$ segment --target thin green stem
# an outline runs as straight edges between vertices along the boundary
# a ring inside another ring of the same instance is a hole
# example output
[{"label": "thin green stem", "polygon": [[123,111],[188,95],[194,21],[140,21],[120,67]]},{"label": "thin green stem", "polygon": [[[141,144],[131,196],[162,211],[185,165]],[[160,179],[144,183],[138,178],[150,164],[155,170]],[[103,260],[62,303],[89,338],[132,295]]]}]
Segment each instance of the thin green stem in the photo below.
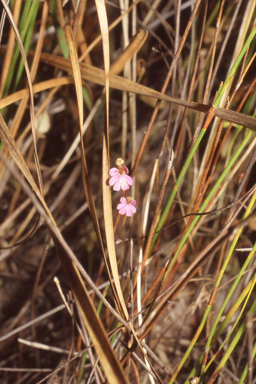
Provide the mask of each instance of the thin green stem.
[{"label": "thin green stem", "polygon": [[[29,17],[30,21],[28,25],[27,32],[25,39],[24,48],[26,54],[26,56],[29,49],[30,44],[33,33],[34,26],[36,19],[38,11],[39,5],[39,1],[41,0],[34,0],[31,6],[30,10],[30,14],[31,16]],[[14,90],[15,92],[19,84],[23,71],[24,67],[24,63],[22,59],[21,60],[15,77]]]},{"label": "thin green stem", "polygon": [[[172,192],[165,207],[158,224],[156,228],[156,232],[161,230],[163,224],[167,216],[173,201],[176,195],[178,189],[184,176],[193,157],[195,152],[197,149],[206,131],[206,129],[202,129],[193,146],[187,158],[179,176],[176,182]],[[157,239],[158,235],[159,234],[155,234],[152,239],[152,241],[149,253],[149,255]]]},{"label": "thin green stem", "polygon": [[[223,326],[219,328],[215,334],[214,333],[220,318],[234,291],[243,274],[251,259],[256,250],[256,242],[254,246],[248,256],[238,275],[233,284],[224,301],[211,329],[206,345],[206,351],[213,345],[219,336],[223,329]],[[234,249],[244,227],[241,227],[236,234],[233,240],[220,272],[218,276],[217,280],[215,284],[215,289],[218,287],[225,271],[231,256],[233,253]],[[251,211],[256,199],[256,191],[255,191],[247,208],[243,218],[247,218]],[[205,368],[205,363],[201,370],[201,379],[203,375]]]},{"label": "thin green stem", "polygon": [[224,93],[226,90],[229,84],[232,80],[239,65],[245,53],[253,39],[256,33],[256,25],[255,25],[247,39],[237,58],[234,63],[223,85],[223,86],[218,92],[213,104],[216,108],[218,106]]},{"label": "thin green stem", "polygon": [[[253,278],[250,280],[246,287],[241,294],[232,308],[227,315],[225,319],[219,328],[223,330],[228,323],[243,300],[245,299],[244,305],[243,306],[231,330],[228,334],[227,336],[220,346],[217,353],[219,353],[224,346],[236,327],[242,315],[243,314],[249,299],[251,296],[251,294],[256,282],[256,274],[254,274]],[[214,360],[216,356],[216,352],[214,355],[207,365],[205,369],[205,371],[206,371]],[[202,383],[202,379],[201,377],[201,381]]]},{"label": "thin green stem", "polygon": [[[228,165],[223,172],[202,205],[198,212],[202,213],[208,204],[221,183],[224,179],[228,173],[234,163],[251,137],[252,133],[249,131]],[[182,367],[193,347],[202,330],[206,320],[211,308],[211,298],[205,312],[205,313],[196,333],[189,346],[182,359],[169,382],[169,384],[173,383],[178,373]],[[182,240],[181,241],[172,261],[171,262],[169,268],[172,266],[184,244],[190,233],[201,216],[195,216]],[[217,287],[221,279],[220,275],[218,281],[215,283]],[[220,274],[222,277],[221,273]]]},{"label": "thin green stem", "polygon": [[[224,179],[227,175],[233,165],[248,142],[252,135],[252,131],[249,131],[245,137],[243,141],[234,155],[230,161],[227,167],[226,167],[214,186],[205,200],[201,207],[198,211],[198,213],[203,213],[205,209],[217,190],[220,185]],[[195,216],[190,225],[187,231],[184,235],[172,260],[169,266],[169,270],[171,268],[175,261],[178,255],[186,241],[189,235],[193,229],[200,217],[199,215]]]},{"label": "thin green stem", "polygon": [[[238,384],[240,384],[244,383],[246,377],[248,372],[248,363],[247,363],[241,376],[240,380],[239,380]],[[256,343],[255,341],[254,347],[252,353],[252,358],[253,360],[256,354]]]},{"label": "thin green stem", "polygon": [[[19,27],[19,29],[21,40],[23,43],[31,21],[32,15],[33,17],[33,12],[35,5],[39,6],[37,4],[33,4],[33,3],[37,3],[39,1],[32,2],[27,0],[25,4],[20,22]],[[18,44],[16,43],[13,54],[12,59],[7,78],[6,77],[5,89],[4,87],[3,97],[7,97],[11,83],[14,77],[14,72],[15,68],[20,52],[20,50]]]},{"label": "thin green stem", "polygon": [[[181,182],[196,151],[205,133],[209,123],[208,123],[206,127],[202,129],[193,146],[187,158],[178,178],[164,210],[161,217],[158,225],[156,229],[156,232],[160,231],[164,222],[165,222],[167,216]],[[213,103],[214,107],[218,106],[224,93],[233,77],[247,49],[256,33],[256,24],[255,26],[250,34],[241,51],[231,69],[223,85],[221,84],[217,95]],[[149,253],[149,255],[156,241],[158,234],[155,234],[152,239],[152,241]]]},{"label": "thin green stem", "polygon": [[[213,382],[214,377],[218,377],[217,376],[222,369],[224,365],[230,356],[235,347],[243,334],[246,324],[245,319],[239,328],[234,338],[230,344],[225,354],[222,358],[220,362],[212,375],[211,379],[208,381]],[[254,312],[256,308],[256,299],[249,311],[249,313],[254,313]]]}]

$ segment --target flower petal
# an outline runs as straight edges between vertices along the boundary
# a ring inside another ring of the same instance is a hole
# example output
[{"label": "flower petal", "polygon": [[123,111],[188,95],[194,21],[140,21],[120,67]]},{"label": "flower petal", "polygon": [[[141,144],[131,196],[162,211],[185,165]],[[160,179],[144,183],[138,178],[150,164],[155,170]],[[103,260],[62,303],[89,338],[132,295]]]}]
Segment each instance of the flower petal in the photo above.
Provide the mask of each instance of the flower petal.
[{"label": "flower petal", "polygon": [[120,203],[117,205],[117,210],[119,210],[126,206],[126,204]]},{"label": "flower petal", "polygon": [[118,213],[122,215],[126,214],[127,217],[131,217],[133,213],[136,213],[136,209],[134,205],[136,204],[136,200],[132,200],[130,201],[131,198],[129,197],[128,199],[129,203],[127,203],[127,200],[124,196],[120,198],[120,202],[117,206],[117,210],[120,212]]},{"label": "flower petal", "polygon": [[111,168],[109,171],[109,175],[111,176],[114,176],[118,174],[119,174],[118,169],[114,167],[115,168]]},{"label": "flower petal", "polygon": [[121,186],[120,179],[119,177],[117,180],[117,182],[116,180],[114,187],[113,185],[113,190],[118,191],[120,191]]},{"label": "flower petal", "polygon": [[117,182],[119,181],[120,177],[117,175],[113,176],[109,179],[109,185],[112,186]]},{"label": "flower petal", "polygon": [[125,174],[124,173],[121,177],[130,185],[133,185],[133,179],[129,176]]},{"label": "flower petal", "polygon": [[129,171],[127,167],[122,167],[124,175],[125,174],[129,174]]},{"label": "flower petal", "polygon": [[120,179],[120,182],[121,188],[124,192],[125,191],[129,189],[129,185],[123,177],[123,175]]},{"label": "flower petal", "polygon": [[123,215],[126,214],[127,206],[126,204],[125,206],[124,206],[119,210],[119,214]]},{"label": "flower petal", "polygon": [[129,205],[127,205],[126,211],[126,215],[127,217],[131,217],[132,215],[132,213]]}]

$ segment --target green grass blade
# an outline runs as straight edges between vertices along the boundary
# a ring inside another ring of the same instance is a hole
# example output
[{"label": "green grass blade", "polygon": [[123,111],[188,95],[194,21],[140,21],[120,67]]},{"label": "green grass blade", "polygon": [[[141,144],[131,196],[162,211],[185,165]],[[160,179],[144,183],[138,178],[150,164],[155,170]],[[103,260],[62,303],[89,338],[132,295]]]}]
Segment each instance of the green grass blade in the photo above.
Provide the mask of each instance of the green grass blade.
[{"label": "green grass blade", "polygon": [[[26,56],[29,49],[33,32],[34,26],[36,19],[38,11],[39,5],[39,1],[41,0],[34,0],[30,9],[30,13],[29,18],[30,22],[28,25],[28,30],[25,38],[24,49],[26,54]],[[22,74],[24,69],[24,64],[22,59],[21,58],[17,72],[14,85],[14,90],[15,92],[21,79]]]},{"label": "green grass blade", "polygon": [[[229,346],[217,367],[212,375],[212,378],[215,378],[220,372],[223,369],[224,365],[230,356],[235,347],[243,334],[246,326],[246,324],[245,319],[239,328],[234,338],[230,344]],[[256,299],[249,311],[251,313],[253,313],[255,311],[256,307]]]},{"label": "green grass blade", "polygon": [[[234,305],[227,315],[220,327],[222,331],[228,323],[242,301],[245,297],[245,301],[241,310],[232,328],[220,346],[218,350],[218,353],[222,349],[233,332],[237,325],[242,315],[243,314],[256,282],[256,275],[254,275]],[[205,371],[207,370],[216,356],[216,352],[215,354],[207,365],[205,369]],[[202,376],[201,378],[201,383],[202,381]]]},{"label": "green grass blade", "polygon": [[[231,159],[228,165],[224,170],[214,186],[208,195],[201,207],[198,211],[198,213],[203,213],[205,209],[217,190],[220,185],[227,175],[233,165],[243,150],[250,139],[252,135],[252,131],[248,131],[243,141],[234,155]],[[186,241],[188,237],[198,220],[199,220],[200,216],[195,216],[188,229],[186,233],[182,239],[176,252],[170,264],[169,269],[171,268],[175,261],[179,253]]]},{"label": "green grass blade", "polygon": [[68,58],[69,56],[69,49],[68,44],[66,39],[65,34],[63,30],[59,24],[55,2],[53,0],[49,0],[49,5],[51,10],[52,16],[54,20],[57,38],[58,38],[58,42],[60,46],[62,53],[62,54],[64,58]]},{"label": "green grass blade", "polygon": [[221,99],[227,88],[229,84],[232,80],[239,65],[246,51],[253,39],[256,33],[256,25],[255,25],[247,39],[243,47],[233,65],[222,87],[217,94],[213,104],[216,108],[219,104]]},{"label": "green grass blade", "polygon": [[[241,376],[240,380],[239,380],[238,384],[240,384],[244,383],[245,380],[248,372],[248,363],[247,363]],[[252,358],[253,360],[256,354],[256,344],[255,342],[254,347],[252,353]]]},{"label": "green grass blade", "polygon": [[[169,198],[158,225],[155,231],[160,231],[165,220],[167,216],[178,189],[184,176],[193,157],[195,152],[199,145],[206,131],[207,130],[203,128],[200,133],[193,146],[188,156],[182,169],[172,192]],[[223,85],[220,86],[218,93],[214,102],[213,106],[217,108],[223,95],[234,75],[247,49],[250,44],[256,33],[256,25],[255,25],[236,60],[229,73]],[[149,254],[150,253],[156,241],[158,234],[153,236],[150,250]]]},{"label": "green grass blade", "polygon": [[[163,224],[165,220],[170,209],[177,192],[178,189],[185,174],[194,155],[206,131],[206,129],[202,129],[191,150],[186,160],[184,165],[176,182],[172,192],[164,209],[158,224],[156,228],[156,232],[161,230]],[[152,241],[149,253],[149,255],[157,239],[158,235],[159,234],[155,234],[152,239]]]},{"label": "green grass blade", "polygon": [[[224,328],[226,324],[222,324],[216,332],[215,331],[220,318],[222,315],[232,295],[244,272],[251,260],[256,250],[256,242],[254,246],[248,256],[232,286],[227,295],[215,320],[210,332],[206,345],[206,350],[208,350],[215,342],[218,338]],[[233,240],[220,272],[215,285],[215,289],[218,287],[225,271],[231,256],[232,255],[238,240],[244,227],[241,227],[236,234]],[[256,199],[256,190],[253,195],[246,211],[243,218],[245,219],[251,211]],[[201,372],[201,377],[203,376],[205,368],[203,364]]]},{"label": "green grass blade", "polygon": [[[252,133],[249,131],[245,137],[243,141],[225,169],[212,189],[201,207],[198,212],[202,213],[208,204],[221,183],[227,175],[232,166],[235,162],[246,145],[251,137]],[[170,381],[169,380],[169,384],[173,383],[179,371],[183,365],[191,351],[196,341],[202,330],[206,320],[212,306],[208,304],[205,313],[196,333],[189,346],[177,368]],[[181,241],[177,250],[170,264],[169,269],[171,268],[190,233],[201,216],[195,216],[182,240]]]},{"label": "green grass blade", "polygon": [[[31,14],[30,11],[31,6],[32,8],[31,1],[27,0],[24,7],[19,25],[19,28],[20,36],[23,43],[29,26]],[[18,44],[16,42],[15,46],[11,64],[9,70],[8,75],[6,79],[5,88],[4,87],[3,97],[5,97],[8,95],[11,83],[14,77],[14,72],[17,61],[20,54],[20,52]]]}]

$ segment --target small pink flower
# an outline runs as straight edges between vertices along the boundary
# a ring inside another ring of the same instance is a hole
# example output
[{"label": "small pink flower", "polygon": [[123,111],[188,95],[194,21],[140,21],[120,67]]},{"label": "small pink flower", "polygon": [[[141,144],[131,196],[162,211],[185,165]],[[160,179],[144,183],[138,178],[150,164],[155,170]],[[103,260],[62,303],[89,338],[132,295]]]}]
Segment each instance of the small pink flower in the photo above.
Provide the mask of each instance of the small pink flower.
[{"label": "small pink flower", "polygon": [[132,216],[132,213],[136,213],[136,207],[135,209],[136,201],[137,200],[134,200],[130,197],[124,198],[126,197],[121,197],[120,202],[117,206],[117,210],[120,212],[118,213],[122,215],[126,214],[127,218],[128,217]]},{"label": "small pink flower", "polygon": [[118,168],[111,168],[109,172],[110,177],[109,184],[111,186],[113,186],[113,190],[118,191],[121,189],[124,191],[128,190],[133,183],[132,177],[128,176],[129,171],[127,167],[122,167],[123,161],[121,158],[117,159],[116,163],[118,166]]}]

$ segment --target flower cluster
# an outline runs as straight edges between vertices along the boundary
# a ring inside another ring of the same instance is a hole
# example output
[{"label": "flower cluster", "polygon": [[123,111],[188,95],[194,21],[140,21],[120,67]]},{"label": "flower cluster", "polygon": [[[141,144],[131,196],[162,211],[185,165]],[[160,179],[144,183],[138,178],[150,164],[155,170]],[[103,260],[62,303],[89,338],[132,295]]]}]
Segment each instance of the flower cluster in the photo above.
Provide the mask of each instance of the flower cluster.
[{"label": "flower cluster", "polygon": [[127,218],[128,217],[132,216],[132,213],[136,213],[136,207],[135,209],[136,201],[137,200],[133,200],[132,197],[126,197],[128,198],[122,197],[121,196],[120,202],[117,206],[117,210],[120,212],[118,213],[122,215],[126,214]]},{"label": "flower cluster", "polygon": [[[109,186],[113,186],[113,190],[118,191],[123,190],[124,192],[128,190],[133,184],[133,179],[128,175],[129,171],[127,167],[123,167],[124,161],[119,157],[116,161],[117,168],[115,167],[110,169],[109,173],[110,177],[109,182]],[[121,215],[125,215],[129,217],[133,215],[131,214],[136,212],[135,204],[136,206],[136,200],[134,200],[130,197],[126,197],[122,196],[120,202],[117,206],[117,209]]]}]

